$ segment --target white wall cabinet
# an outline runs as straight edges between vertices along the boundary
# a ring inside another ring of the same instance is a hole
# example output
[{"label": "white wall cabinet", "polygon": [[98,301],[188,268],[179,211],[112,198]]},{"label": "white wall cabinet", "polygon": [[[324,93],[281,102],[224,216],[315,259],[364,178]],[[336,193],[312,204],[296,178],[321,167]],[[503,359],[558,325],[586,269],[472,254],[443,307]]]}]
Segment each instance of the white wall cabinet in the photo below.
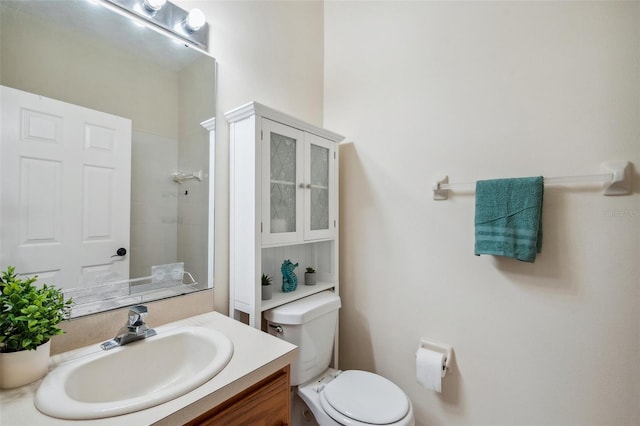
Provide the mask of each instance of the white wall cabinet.
[{"label": "white wall cabinet", "polygon": [[335,165],[337,158],[334,142],[311,133],[273,121],[263,117],[261,122],[262,162],[262,246],[298,243],[312,240],[333,238],[336,234],[337,222],[335,204]]},{"label": "white wall cabinet", "polygon": [[[239,320],[242,312],[249,315],[249,325],[261,328],[261,312],[320,291],[338,287],[338,156],[337,143],[344,138],[340,135],[307,123],[253,101],[224,115],[230,124],[230,314]],[[298,287],[294,292],[286,293],[281,292],[282,277],[280,266],[286,258],[297,264]],[[273,277],[274,295],[272,300],[262,301],[260,279],[263,272]],[[304,286],[304,269],[309,266],[317,270],[318,283],[313,286]]]}]

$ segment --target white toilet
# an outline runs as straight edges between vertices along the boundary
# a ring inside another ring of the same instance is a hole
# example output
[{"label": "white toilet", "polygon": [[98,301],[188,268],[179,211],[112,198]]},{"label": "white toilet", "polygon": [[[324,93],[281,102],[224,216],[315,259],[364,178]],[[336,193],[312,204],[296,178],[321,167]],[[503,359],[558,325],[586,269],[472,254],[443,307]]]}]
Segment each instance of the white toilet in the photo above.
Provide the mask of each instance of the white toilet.
[{"label": "white toilet", "polygon": [[299,347],[299,358],[291,365],[291,385],[297,387],[298,394],[310,409],[320,426],[347,425],[367,426],[376,425],[401,426],[411,426],[415,424],[413,410],[410,400],[400,388],[384,377],[368,372],[355,370],[341,371],[329,368],[333,347],[338,311],[341,305],[339,296],[330,291],[325,291],[264,312],[270,334],[293,343]]}]

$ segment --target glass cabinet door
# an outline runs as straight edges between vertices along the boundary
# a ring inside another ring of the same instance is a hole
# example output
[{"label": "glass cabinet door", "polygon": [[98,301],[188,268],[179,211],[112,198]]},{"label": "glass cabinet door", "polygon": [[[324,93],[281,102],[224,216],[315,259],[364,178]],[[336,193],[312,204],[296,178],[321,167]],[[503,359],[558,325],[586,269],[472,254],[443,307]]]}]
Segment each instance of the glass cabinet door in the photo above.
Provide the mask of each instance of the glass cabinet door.
[{"label": "glass cabinet door", "polygon": [[262,154],[263,178],[263,215],[262,226],[263,244],[273,244],[298,241],[302,239],[303,233],[303,207],[301,198],[305,187],[303,183],[303,159],[304,151],[303,146],[304,132],[263,118],[262,135],[262,149],[267,151]]},{"label": "glass cabinet door", "polygon": [[335,175],[334,171],[335,163],[335,150],[332,143],[322,138],[305,132],[305,191],[304,195],[305,203],[305,229],[304,236],[306,240],[311,239],[330,238],[335,236],[335,196],[332,192],[336,189],[334,183]]}]

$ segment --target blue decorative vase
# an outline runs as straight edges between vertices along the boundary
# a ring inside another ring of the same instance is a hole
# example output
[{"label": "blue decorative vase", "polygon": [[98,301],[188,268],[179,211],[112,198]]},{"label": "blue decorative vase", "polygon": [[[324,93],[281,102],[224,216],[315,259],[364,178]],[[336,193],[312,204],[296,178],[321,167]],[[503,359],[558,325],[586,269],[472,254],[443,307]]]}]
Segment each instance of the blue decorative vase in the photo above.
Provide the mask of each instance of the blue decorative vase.
[{"label": "blue decorative vase", "polygon": [[298,263],[294,264],[289,260],[285,260],[281,266],[281,270],[283,277],[282,292],[291,292],[297,289],[298,279],[294,271],[295,268],[298,267]]}]

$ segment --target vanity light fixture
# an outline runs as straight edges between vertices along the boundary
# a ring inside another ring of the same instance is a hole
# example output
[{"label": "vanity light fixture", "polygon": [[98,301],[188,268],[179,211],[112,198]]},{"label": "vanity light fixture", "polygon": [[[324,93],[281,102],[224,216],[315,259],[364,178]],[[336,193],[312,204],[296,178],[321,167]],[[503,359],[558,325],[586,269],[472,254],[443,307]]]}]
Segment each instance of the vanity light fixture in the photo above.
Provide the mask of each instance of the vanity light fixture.
[{"label": "vanity light fixture", "polygon": [[120,10],[122,14],[125,14],[135,20],[144,22],[148,26],[164,32],[183,41],[185,41],[195,46],[206,50],[208,46],[208,37],[209,28],[204,14],[201,10],[196,8],[192,9],[188,12],[167,0],[99,0],[104,4]]},{"label": "vanity light fixture", "polygon": [[143,3],[144,7],[150,12],[153,13],[157,12],[165,5],[166,1],[167,0],[144,0]]},{"label": "vanity light fixture", "polygon": [[193,32],[197,31],[201,28],[206,24],[206,18],[204,14],[201,10],[197,8],[192,8],[189,12],[187,16],[183,22],[185,27],[189,32]]}]

